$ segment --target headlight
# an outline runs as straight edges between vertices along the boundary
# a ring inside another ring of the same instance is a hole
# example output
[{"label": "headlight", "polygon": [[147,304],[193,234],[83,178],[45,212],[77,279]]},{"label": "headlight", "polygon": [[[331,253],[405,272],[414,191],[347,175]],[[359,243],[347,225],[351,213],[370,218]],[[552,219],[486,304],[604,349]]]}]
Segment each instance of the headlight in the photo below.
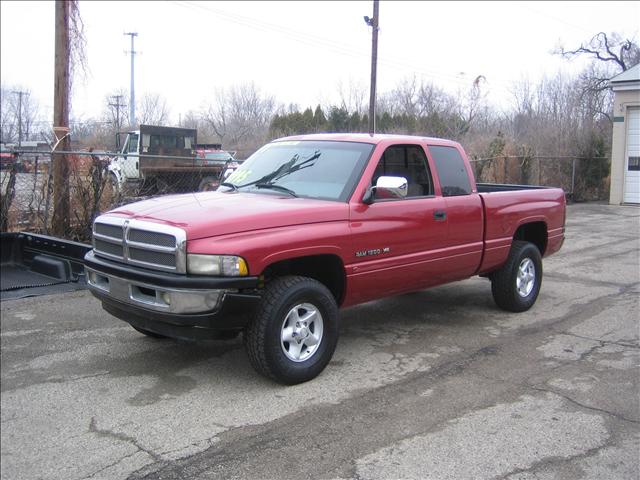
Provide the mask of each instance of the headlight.
[{"label": "headlight", "polygon": [[241,257],[235,256],[207,255],[199,254],[187,254],[187,269],[188,273],[193,274],[219,276],[244,276],[248,275],[248,267],[245,260]]}]

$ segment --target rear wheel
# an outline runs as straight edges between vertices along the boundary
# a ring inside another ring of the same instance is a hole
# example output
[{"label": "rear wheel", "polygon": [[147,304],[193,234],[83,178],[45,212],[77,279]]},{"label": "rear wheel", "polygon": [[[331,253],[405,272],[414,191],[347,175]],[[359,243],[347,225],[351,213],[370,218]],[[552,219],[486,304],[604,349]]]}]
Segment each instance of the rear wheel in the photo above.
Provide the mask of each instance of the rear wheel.
[{"label": "rear wheel", "polygon": [[280,383],[287,384],[298,384],[312,379],[322,372],[331,359],[337,343],[338,333],[338,309],[334,297],[324,285],[314,279],[298,276],[288,276],[272,280],[265,288],[265,292],[255,315],[244,333],[244,342],[251,363],[258,372]]},{"label": "rear wheel", "polygon": [[504,310],[515,312],[527,311],[535,302],[540,290],[542,279],[542,262],[540,253],[537,247],[531,243],[523,241],[514,241],[507,261],[503,267],[491,275],[493,298],[497,305]]}]

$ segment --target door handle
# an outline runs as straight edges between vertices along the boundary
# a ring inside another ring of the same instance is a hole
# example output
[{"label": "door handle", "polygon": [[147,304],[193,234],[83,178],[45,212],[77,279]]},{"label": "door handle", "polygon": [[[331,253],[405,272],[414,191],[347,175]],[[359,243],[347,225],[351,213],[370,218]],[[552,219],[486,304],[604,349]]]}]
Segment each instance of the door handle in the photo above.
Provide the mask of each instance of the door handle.
[{"label": "door handle", "polygon": [[442,221],[446,220],[446,212],[441,210],[436,210],[438,211],[434,211],[434,219],[437,221]]}]

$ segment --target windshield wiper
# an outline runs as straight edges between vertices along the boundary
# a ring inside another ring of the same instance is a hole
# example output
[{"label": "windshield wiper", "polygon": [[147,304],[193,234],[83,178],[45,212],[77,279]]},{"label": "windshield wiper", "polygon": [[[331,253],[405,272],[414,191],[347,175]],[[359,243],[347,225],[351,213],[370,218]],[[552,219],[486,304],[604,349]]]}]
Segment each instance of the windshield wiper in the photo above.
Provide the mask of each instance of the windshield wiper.
[{"label": "windshield wiper", "polygon": [[[295,154],[289,161],[281,165],[274,171],[254,181],[236,186],[240,188],[257,185],[273,185],[274,182],[284,177],[299,171],[313,166],[314,165],[313,161],[317,159],[322,155],[317,150],[312,156],[299,163],[297,163],[299,159],[299,155]],[[277,184],[276,187],[280,187]]]},{"label": "windshield wiper", "polygon": [[280,185],[269,183],[258,183],[254,185],[256,188],[271,189],[280,191],[288,194],[294,197],[297,197],[297,194],[292,190],[286,187]]},{"label": "windshield wiper", "polygon": [[232,189],[232,191],[238,191],[238,186],[235,185],[235,184],[227,182],[223,182],[219,184],[221,185],[220,186],[228,187]]}]

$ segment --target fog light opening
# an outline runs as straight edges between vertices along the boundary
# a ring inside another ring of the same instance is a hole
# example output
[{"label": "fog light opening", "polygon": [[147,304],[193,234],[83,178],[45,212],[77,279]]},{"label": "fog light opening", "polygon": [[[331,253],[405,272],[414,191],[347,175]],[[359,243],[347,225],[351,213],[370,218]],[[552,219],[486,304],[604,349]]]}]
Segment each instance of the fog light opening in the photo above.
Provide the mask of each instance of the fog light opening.
[{"label": "fog light opening", "polygon": [[160,297],[165,304],[170,305],[171,305],[171,296],[169,292],[161,292]]}]

